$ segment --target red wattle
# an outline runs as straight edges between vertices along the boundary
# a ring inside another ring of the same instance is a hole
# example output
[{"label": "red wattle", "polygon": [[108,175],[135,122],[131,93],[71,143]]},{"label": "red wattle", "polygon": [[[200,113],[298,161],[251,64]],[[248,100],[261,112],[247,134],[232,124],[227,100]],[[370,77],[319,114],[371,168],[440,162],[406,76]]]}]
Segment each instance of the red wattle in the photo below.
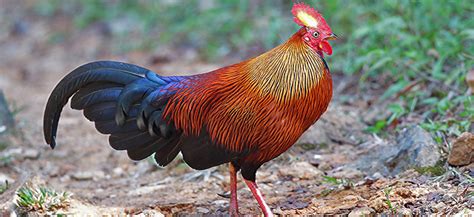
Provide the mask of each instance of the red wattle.
[{"label": "red wattle", "polygon": [[332,48],[328,41],[322,41],[320,44],[321,49],[327,54],[330,55],[332,54]]}]

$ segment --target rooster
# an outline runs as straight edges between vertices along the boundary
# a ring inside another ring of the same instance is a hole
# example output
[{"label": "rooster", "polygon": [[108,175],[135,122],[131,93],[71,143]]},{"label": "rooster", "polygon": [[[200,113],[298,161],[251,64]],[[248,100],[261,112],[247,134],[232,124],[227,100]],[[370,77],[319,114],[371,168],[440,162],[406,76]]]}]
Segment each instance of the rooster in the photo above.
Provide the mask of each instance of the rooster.
[{"label": "rooster", "polygon": [[110,61],[97,61],[80,66],[64,77],[53,90],[48,100],[44,115],[44,136],[46,141],[53,149],[56,145],[56,135],[61,111],[70,98],[72,109],[82,110],[87,119],[94,122],[97,130],[103,134],[109,134],[109,143],[115,150],[126,150],[129,157],[133,160],[142,160],[152,155],[159,165],[166,166],[180,153],[187,164],[194,169],[201,170],[228,163],[230,174],[230,214],[234,216],[238,215],[237,189],[237,172],[239,171],[265,216],[271,216],[272,212],[255,182],[257,169],[263,164],[282,154],[294,144],[304,131],[317,121],[327,108],[332,96],[332,80],[328,66],[323,58],[325,54],[332,55],[332,49],[328,41],[337,38],[320,13],[304,3],[295,3],[292,9],[293,19],[301,28],[284,43],[265,53],[253,58],[203,74],[188,76],[161,76],[147,69],[132,64]]}]

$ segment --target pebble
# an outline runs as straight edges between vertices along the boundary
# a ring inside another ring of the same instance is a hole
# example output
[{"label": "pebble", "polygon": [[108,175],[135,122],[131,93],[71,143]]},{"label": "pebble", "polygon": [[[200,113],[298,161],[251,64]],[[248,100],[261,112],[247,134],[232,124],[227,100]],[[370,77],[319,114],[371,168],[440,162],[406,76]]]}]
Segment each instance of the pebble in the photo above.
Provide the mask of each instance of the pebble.
[{"label": "pebble", "polygon": [[364,207],[360,208],[357,208],[351,211],[348,215],[348,217],[355,217],[366,216],[370,216],[374,214],[375,212],[375,210],[369,207]]},{"label": "pebble", "polygon": [[167,187],[167,185],[158,185],[154,186],[145,186],[137,188],[128,192],[127,195],[134,196],[143,195],[152,193],[157,190],[162,189]]},{"label": "pebble", "polygon": [[113,174],[117,176],[120,176],[124,174],[124,170],[120,167],[115,168],[113,170]]},{"label": "pebble", "polygon": [[448,157],[448,162],[450,165],[457,166],[462,166],[467,165],[474,162],[474,134],[467,132],[465,132],[460,135],[452,144],[452,148]]},{"label": "pebble", "polygon": [[406,208],[399,208],[397,209],[398,215],[396,216],[412,216],[412,211],[410,209]]},{"label": "pebble", "polygon": [[390,141],[373,147],[359,157],[351,166],[356,168],[368,174],[373,174],[378,172],[385,176],[390,175],[395,176],[411,168],[428,167],[435,166],[440,159],[440,154],[438,150],[438,144],[433,139],[430,133],[419,126],[416,125],[405,128],[400,132],[395,141]]},{"label": "pebble", "polygon": [[292,163],[288,166],[281,167],[279,170],[280,174],[284,176],[291,176],[296,178],[305,179],[310,179],[321,176],[324,173],[309,163],[307,162],[295,162],[293,163]]},{"label": "pebble", "polygon": [[364,174],[359,170],[354,168],[344,167],[342,169],[338,171],[331,174],[331,176],[335,177],[336,178],[356,179],[362,178]]},{"label": "pebble", "polygon": [[71,175],[72,178],[80,181],[91,180],[96,180],[101,179],[105,177],[105,173],[102,171],[80,171],[82,172],[78,172]]},{"label": "pebble", "polygon": [[14,182],[14,179],[7,175],[3,173],[0,173],[0,185],[1,185],[5,184],[5,180],[6,181],[10,184]]},{"label": "pebble", "polygon": [[213,204],[220,205],[228,203],[228,200],[216,200],[212,202]]},{"label": "pebble", "polygon": [[30,159],[34,160],[39,158],[40,154],[41,153],[37,150],[33,149],[25,149],[27,150],[23,150],[22,156],[26,159]]},{"label": "pebble", "polygon": [[142,212],[142,213],[138,215],[134,215],[134,217],[136,216],[143,217],[141,216],[146,217],[164,217],[165,215],[160,212],[159,212],[155,210],[145,210],[143,211]]},{"label": "pebble", "polygon": [[72,177],[72,178],[80,181],[85,180],[92,180],[93,178],[93,176],[91,172],[87,171],[83,172],[78,172],[73,174]]},{"label": "pebble", "polygon": [[196,209],[198,213],[204,213],[205,214],[210,212],[209,209],[201,207],[197,207]]}]

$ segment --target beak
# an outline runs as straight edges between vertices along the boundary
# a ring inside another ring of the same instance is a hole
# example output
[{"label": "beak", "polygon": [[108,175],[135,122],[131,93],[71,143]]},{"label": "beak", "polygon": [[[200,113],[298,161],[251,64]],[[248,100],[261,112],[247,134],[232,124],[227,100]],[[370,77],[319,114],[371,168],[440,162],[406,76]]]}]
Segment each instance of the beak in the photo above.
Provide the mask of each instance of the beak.
[{"label": "beak", "polygon": [[338,36],[336,34],[332,33],[330,34],[332,35],[330,35],[324,39],[328,40],[334,40],[338,39]]}]

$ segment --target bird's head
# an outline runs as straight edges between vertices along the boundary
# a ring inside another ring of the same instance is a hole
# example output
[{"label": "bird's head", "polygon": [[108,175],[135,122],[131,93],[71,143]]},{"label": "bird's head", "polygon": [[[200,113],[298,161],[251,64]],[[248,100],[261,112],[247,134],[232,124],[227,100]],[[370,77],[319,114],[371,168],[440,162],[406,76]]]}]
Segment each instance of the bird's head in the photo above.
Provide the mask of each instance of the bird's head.
[{"label": "bird's head", "polygon": [[295,3],[292,9],[292,13],[294,17],[294,20],[296,23],[304,28],[303,34],[301,39],[308,45],[323,57],[323,52],[329,55],[333,54],[332,53],[332,48],[327,40],[333,40],[337,38],[325,20],[319,12],[310,6],[303,3]]}]

